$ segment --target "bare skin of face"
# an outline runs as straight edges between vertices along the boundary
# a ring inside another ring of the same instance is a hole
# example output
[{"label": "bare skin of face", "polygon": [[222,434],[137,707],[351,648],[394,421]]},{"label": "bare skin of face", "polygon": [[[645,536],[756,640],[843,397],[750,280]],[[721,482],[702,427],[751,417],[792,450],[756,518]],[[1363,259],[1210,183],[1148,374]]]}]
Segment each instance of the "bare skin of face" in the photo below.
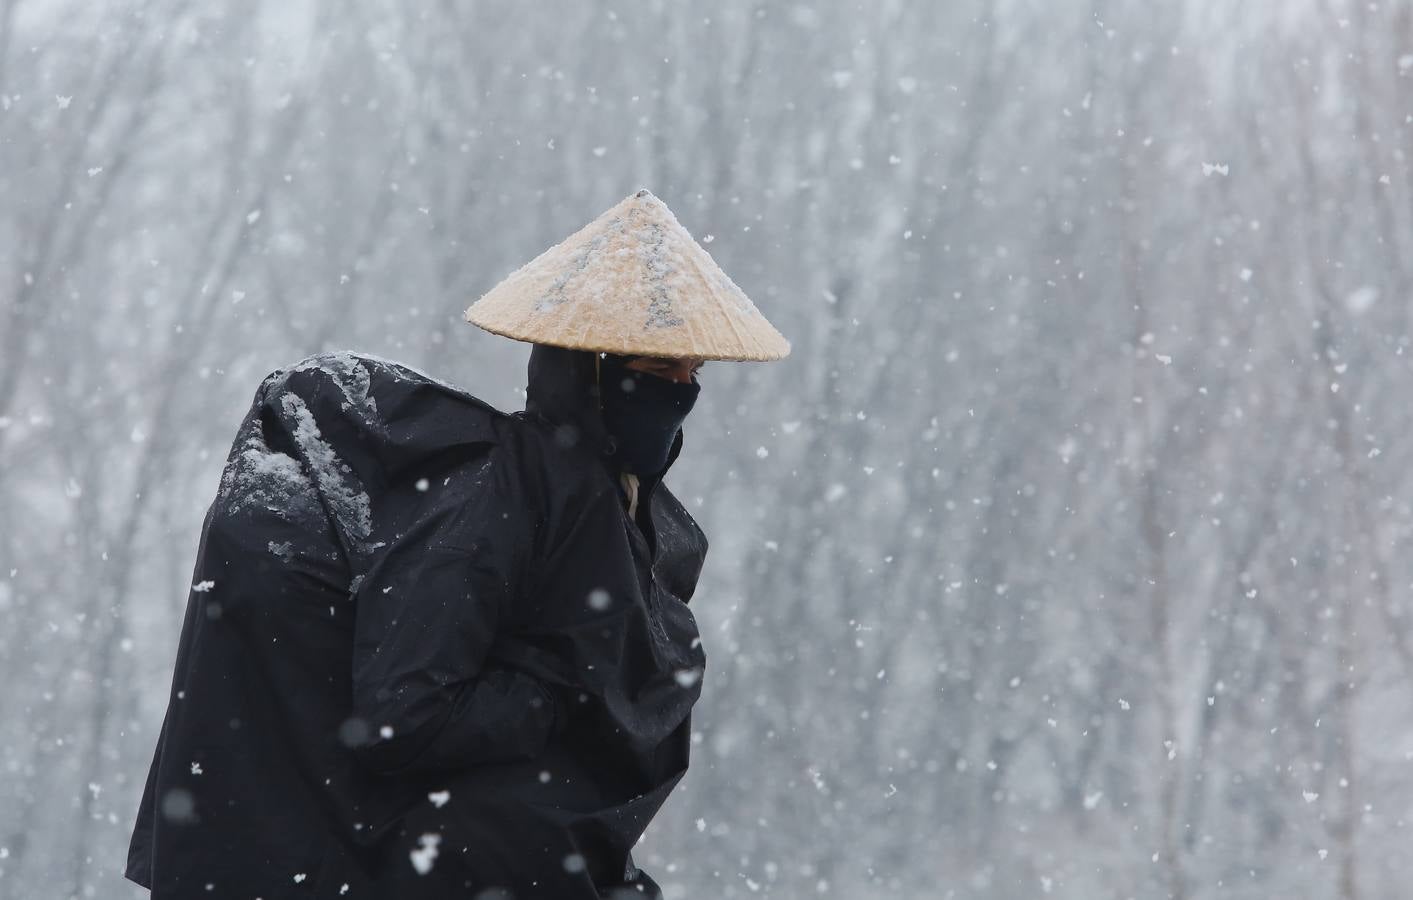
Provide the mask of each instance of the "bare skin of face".
[{"label": "bare skin of face", "polygon": [[650,374],[680,383],[690,383],[703,366],[704,361],[692,358],[673,358],[637,357],[626,363],[625,367]]}]

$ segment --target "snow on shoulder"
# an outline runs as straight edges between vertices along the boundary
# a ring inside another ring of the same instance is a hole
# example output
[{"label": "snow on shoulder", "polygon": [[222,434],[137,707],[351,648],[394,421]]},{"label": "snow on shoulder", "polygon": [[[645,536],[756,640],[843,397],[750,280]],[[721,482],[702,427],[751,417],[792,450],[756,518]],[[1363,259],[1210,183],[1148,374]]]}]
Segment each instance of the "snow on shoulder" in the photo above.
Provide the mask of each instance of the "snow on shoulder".
[{"label": "snow on shoulder", "polygon": [[[247,509],[272,513],[295,524],[321,525],[327,514],[358,549],[367,549],[372,523],[370,498],[358,476],[340,457],[321,429],[317,412],[327,415],[328,401],[319,402],[317,385],[325,381],[333,387],[343,414],[352,418],[365,428],[381,431],[377,405],[371,394],[371,376],[360,354],[344,351],[312,355],[287,368],[277,369],[264,379],[257,394],[256,405],[244,423],[222,477],[218,498],[225,501],[233,514]],[[285,544],[271,547],[271,552],[288,561],[293,555],[291,546]]]},{"label": "snow on shoulder", "polygon": [[312,472],[331,513],[345,532],[364,542],[368,540],[372,529],[370,502],[368,495],[353,470],[343,462],[330,444],[324,439],[312,413],[302,398],[292,392],[283,394],[280,400],[283,411],[295,424],[293,436],[300,449],[303,459]]},{"label": "snow on shoulder", "polygon": [[[372,478],[370,448],[404,439],[391,434],[374,392],[385,398],[394,417],[398,406],[395,390],[429,386],[489,410],[484,403],[460,388],[401,363],[360,352],[341,350],[312,355],[269,374],[262,383],[224,471],[219,496],[233,513],[248,510],[273,514],[285,520],[322,531],[332,523],[350,549],[365,554],[384,544],[374,541],[374,504],[364,478]],[[286,562],[298,552],[289,542],[271,542],[268,551]]]}]

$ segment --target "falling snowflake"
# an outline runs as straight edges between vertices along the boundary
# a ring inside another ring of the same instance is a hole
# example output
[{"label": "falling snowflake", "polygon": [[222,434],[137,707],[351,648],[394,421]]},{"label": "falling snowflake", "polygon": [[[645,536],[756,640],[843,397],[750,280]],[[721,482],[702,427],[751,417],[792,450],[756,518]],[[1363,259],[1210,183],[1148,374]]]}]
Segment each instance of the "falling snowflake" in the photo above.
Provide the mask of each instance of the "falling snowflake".
[{"label": "falling snowflake", "polygon": [[426,875],[432,870],[434,862],[438,855],[438,846],[441,840],[441,835],[429,833],[419,836],[419,847],[411,851],[409,855],[414,869],[421,875]]}]

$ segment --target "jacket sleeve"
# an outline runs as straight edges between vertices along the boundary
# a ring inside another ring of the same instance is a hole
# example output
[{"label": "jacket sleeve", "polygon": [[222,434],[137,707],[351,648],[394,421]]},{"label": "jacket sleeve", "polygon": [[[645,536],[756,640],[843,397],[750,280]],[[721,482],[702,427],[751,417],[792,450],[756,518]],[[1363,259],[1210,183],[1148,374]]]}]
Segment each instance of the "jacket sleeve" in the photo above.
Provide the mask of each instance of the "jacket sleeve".
[{"label": "jacket sleeve", "polygon": [[449,507],[423,518],[383,551],[357,588],[352,681],[354,715],[345,731],[352,734],[355,751],[367,767],[382,773],[450,769],[538,756],[560,719],[556,698],[538,679],[521,671],[487,665],[488,653],[514,596],[528,545],[526,515],[507,473],[513,466],[497,465],[494,450],[477,480]]}]

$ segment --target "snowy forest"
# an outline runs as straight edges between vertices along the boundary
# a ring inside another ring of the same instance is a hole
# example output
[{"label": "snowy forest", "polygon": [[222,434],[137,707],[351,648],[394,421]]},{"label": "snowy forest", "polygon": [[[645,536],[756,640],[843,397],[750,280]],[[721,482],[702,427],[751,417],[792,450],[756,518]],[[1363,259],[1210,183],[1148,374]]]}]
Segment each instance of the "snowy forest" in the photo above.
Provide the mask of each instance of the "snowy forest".
[{"label": "snowy forest", "polygon": [[508,273],[640,187],[657,194],[794,345],[783,363],[709,363],[670,483],[713,542],[693,608],[708,655],[690,769],[634,853],[671,898],[1390,898],[1408,895],[1413,804],[1413,411],[1413,0],[993,0],[772,3],[234,0],[0,0],[0,892],[0,899],[146,897],[122,876],[129,835],[165,708],[198,534],[240,419],[265,374],[325,349],[358,349],[411,364],[508,410],[523,406],[527,347],[466,325],[463,309]]}]

